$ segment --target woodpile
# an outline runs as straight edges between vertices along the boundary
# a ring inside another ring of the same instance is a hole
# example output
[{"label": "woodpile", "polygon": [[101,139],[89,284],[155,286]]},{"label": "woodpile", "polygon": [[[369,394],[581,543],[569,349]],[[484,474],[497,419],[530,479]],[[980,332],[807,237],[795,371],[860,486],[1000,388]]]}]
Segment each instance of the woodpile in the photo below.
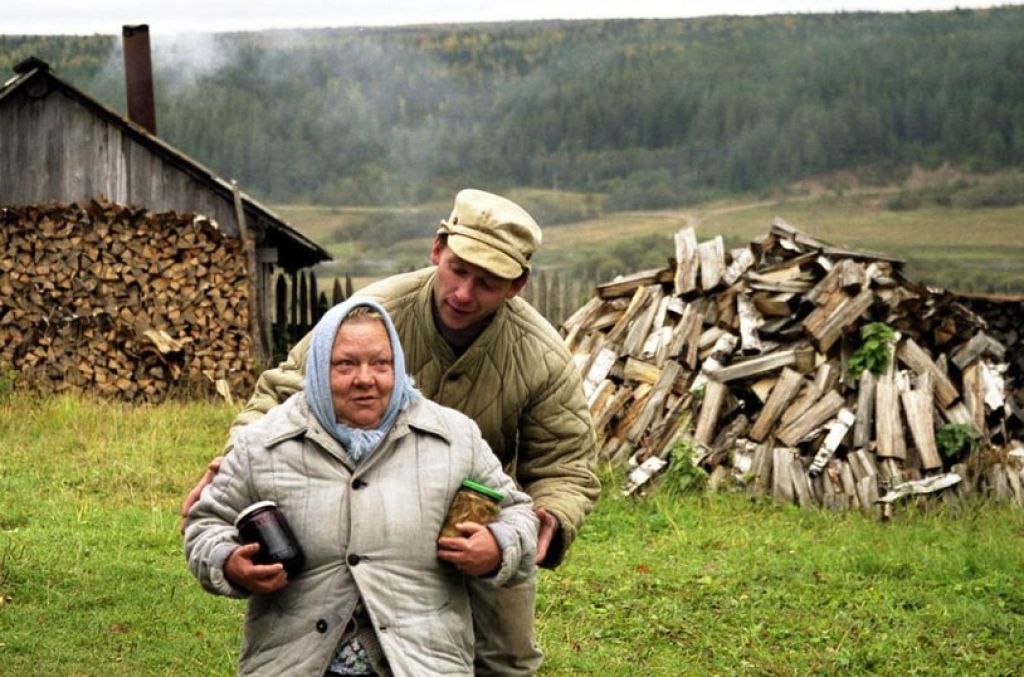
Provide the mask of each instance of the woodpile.
[{"label": "woodpile", "polygon": [[988,322],[961,297],[910,282],[901,275],[902,262],[890,257],[829,246],[776,219],[769,233],[740,248],[727,252],[720,236],[699,244],[692,228],[676,234],[675,257],[665,269],[645,271],[598,286],[596,295],[563,324],[566,340],[582,373],[604,460],[630,468],[625,492],[637,492],[668,466],[671,454],[691,454],[692,461],[708,472],[711,487],[731,485],[801,504],[876,511],[905,495],[986,491],[1024,503],[1024,448],[1020,441],[1024,418],[1019,402],[1022,380],[1019,334],[998,333],[1014,342],[1010,350],[989,327],[998,311],[989,307]]},{"label": "woodpile", "polygon": [[169,212],[159,213],[94,200],[85,206],[57,204],[0,209],[0,370],[14,377],[14,387],[46,392],[81,390],[130,401],[159,401],[171,394],[219,393],[224,396],[249,394],[252,385],[248,298],[244,260],[238,241],[224,236],[206,217]]}]

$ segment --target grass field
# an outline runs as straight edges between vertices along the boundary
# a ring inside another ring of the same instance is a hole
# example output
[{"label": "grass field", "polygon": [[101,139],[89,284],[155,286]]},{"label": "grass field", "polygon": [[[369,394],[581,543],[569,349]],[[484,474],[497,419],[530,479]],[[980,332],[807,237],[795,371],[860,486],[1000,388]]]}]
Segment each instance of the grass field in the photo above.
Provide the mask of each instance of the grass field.
[{"label": "grass field", "polygon": [[[893,521],[882,525],[855,514],[838,515],[758,503],[739,496],[655,496],[643,501],[623,499],[606,473],[606,491],[563,567],[541,573],[537,628],[547,659],[542,675],[813,674],[1019,675],[1024,669],[1019,639],[1024,633],[1024,512],[998,505],[970,505],[927,512],[898,510]],[[0,406],[0,675],[229,675],[234,671],[243,604],[203,593],[186,571],[178,530],[179,503],[208,459],[217,452],[234,411],[222,404],[177,403],[135,408],[66,397],[45,399],[6,399]]]},{"label": "grass field", "polygon": [[[544,243],[535,260],[536,267],[577,270],[598,266],[604,271],[627,272],[662,265],[675,253],[671,235],[686,225],[695,226],[700,240],[722,233],[730,246],[737,246],[767,232],[775,216],[812,235],[838,246],[869,250],[906,259],[909,278],[961,291],[988,291],[1024,293],[1024,206],[973,208],[925,205],[915,209],[893,210],[885,207],[895,188],[869,188],[841,191],[817,190],[808,192],[734,198],[679,209],[612,213],[544,228]],[[377,242],[346,238],[346,230],[361,220],[394,212],[377,208],[343,208],[304,206],[275,208],[287,219],[331,251],[338,262],[325,270],[327,277],[345,272],[347,266],[359,268],[360,283],[395,272],[427,264],[427,253],[436,220],[447,214],[449,204],[433,203],[415,209],[424,219],[422,237]],[[560,198],[553,191],[522,191],[514,195],[526,205],[552,205]],[[564,213],[585,213],[579,194],[566,193]]]}]

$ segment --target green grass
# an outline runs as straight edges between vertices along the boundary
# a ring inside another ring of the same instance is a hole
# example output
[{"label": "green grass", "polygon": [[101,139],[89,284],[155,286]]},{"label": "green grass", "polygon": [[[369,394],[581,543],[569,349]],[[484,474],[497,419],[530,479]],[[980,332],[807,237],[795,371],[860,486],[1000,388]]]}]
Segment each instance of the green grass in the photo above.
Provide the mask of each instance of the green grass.
[{"label": "green grass", "polygon": [[[1024,512],[1002,505],[971,505],[925,511],[901,509],[890,523],[881,524],[856,514],[834,514],[777,506],[736,495],[671,497],[656,494],[643,502],[620,497],[606,476],[607,490],[562,568],[541,573],[537,628],[547,657],[543,675],[702,674],[1020,674],[1024,666],[1017,640],[1024,635]],[[178,509],[185,492],[221,445],[233,411],[225,405],[172,403],[136,408],[64,397],[8,400],[0,410],[0,674],[119,675],[232,674],[236,660],[243,604],[205,594],[187,573],[178,532]]]}]

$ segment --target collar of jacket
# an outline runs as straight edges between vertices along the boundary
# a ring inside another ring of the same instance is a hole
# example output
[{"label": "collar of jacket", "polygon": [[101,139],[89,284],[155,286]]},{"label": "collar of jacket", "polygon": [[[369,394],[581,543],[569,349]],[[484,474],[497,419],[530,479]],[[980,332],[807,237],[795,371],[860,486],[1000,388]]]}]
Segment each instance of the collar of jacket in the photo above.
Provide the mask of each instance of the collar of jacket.
[{"label": "collar of jacket", "polygon": [[[280,422],[275,433],[263,442],[264,446],[269,449],[285,441],[304,436],[315,442],[326,451],[347,464],[351,464],[351,459],[337,440],[323,429],[308,406],[304,391],[300,391],[283,404],[278,406],[287,408],[286,414]],[[414,429],[420,432],[438,437],[450,444],[452,440],[451,435],[433,407],[425,398],[420,397],[399,414],[392,429],[382,441],[380,446],[366,460],[374,458],[378,452],[400,439]]]},{"label": "collar of jacket", "polygon": [[416,301],[416,317],[424,329],[422,333],[433,355],[444,359],[440,360],[446,369],[473,352],[487,349],[501,332],[509,311],[508,306],[512,299],[507,299],[499,306],[487,327],[465,351],[458,359],[450,345],[446,342],[438,330],[433,317],[433,290],[437,272],[436,267],[428,277],[425,284],[419,290]]}]

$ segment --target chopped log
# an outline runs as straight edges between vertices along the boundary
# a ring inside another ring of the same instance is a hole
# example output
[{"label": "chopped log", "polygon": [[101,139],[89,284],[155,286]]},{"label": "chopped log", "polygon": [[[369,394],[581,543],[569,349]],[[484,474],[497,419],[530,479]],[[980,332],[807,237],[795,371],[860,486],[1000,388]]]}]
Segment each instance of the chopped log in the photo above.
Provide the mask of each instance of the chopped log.
[{"label": "chopped log", "polygon": [[846,408],[842,408],[834,419],[825,426],[829,431],[816,454],[808,472],[813,476],[821,472],[832,457],[856,419],[854,414]]},{"label": "chopped log", "polygon": [[588,406],[591,412],[593,418],[600,412],[603,411],[610,398],[614,396],[617,389],[615,382],[607,378],[599,384],[591,395],[587,398]]},{"label": "chopped log", "polygon": [[854,431],[852,444],[853,448],[863,448],[868,446],[870,434],[873,428],[875,399],[876,395],[876,379],[873,373],[865,369],[861,374],[859,381],[858,396],[856,407],[856,421],[854,425]]},{"label": "chopped log", "polygon": [[815,429],[820,426],[826,421],[836,415],[845,402],[844,398],[836,391],[830,390],[826,395],[808,409],[805,413],[778,432],[778,439],[789,446],[794,446]]},{"label": "chopped log", "polygon": [[856,486],[858,499],[862,510],[867,513],[874,513],[878,511],[876,504],[879,498],[879,494],[877,481],[872,477],[865,477],[858,481]]},{"label": "chopped log", "polygon": [[900,483],[893,486],[885,495],[878,499],[879,502],[890,503],[906,496],[934,493],[959,484],[962,479],[960,475],[951,472],[933,476],[914,481]]},{"label": "chopped log", "polygon": [[698,266],[697,240],[693,228],[684,228],[675,234],[676,271],[674,277],[674,285],[675,293],[679,295],[688,293],[696,289],[696,277]]},{"label": "chopped log", "polygon": [[804,507],[810,507],[815,503],[809,478],[798,456],[794,455],[791,461],[791,473],[793,481],[793,489],[799,506]]},{"label": "chopped log", "polygon": [[700,261],[700,268],[701,288],[706,292],[717,286],[721,280],[725,270],[724,249],[724,241],[721,236],[717,236],[710,240],[699,244],[697,250]]},{"label": "chopped log", "polygon": [[628,276],[620,276],[611,282],[599,285],[595,288],[600,299],[611,299],[632,294],[641,287],[672,282],[674,278],[673,270],[661,268],[641,271]]},{"label": "chopped log", "polygon": [[634,381],[647,384],[653,386],[659,379],[662,373],[662,369],[651,363],[632,358],[627,358],[622,378],[626,381]]},{"label": "chopped log", "polygon": [[771,476],[772,448],[769,445],[763,444],[758,444],[755,449],[749,473],[751,482],[751,490],[756,495],[760,495],[764,493],[769,485]]},{"label": "chopped log", "polygon": [[876,383],[875,422],[876,452],[879,457],[890,457],[902,459],[906,459],[906,450],[898,398],[898,389],[894,381],[890,378],[882,378]]},{"label": "chopped log", "polygon": [[867,477],[874,479],[879,475],[879,471],[870,453],[863,449],[858,449],[847,454],[847,459],[854,479],[858,482]]},{"label": "chopped log", "polygon": [[728,389],[724,384],[712,381],[706,384],[694,435],[694,440],[696,444],[708,445],[710,443],[717,425],[722,406]]},{"label": "chopped log", "polygon": [[144,331],[143,335],[152,342],[159,352],[163,354],[181,352],[184,348],[184,344],[174,339],[163,330],[158,330],[150,329]]},{"label": "chopped log", "polygon": [[660,302],[651,324],[651,328],[641,350],[641,358],[645,360],[652,360],[659,366],[663,365],[667,354],[668,345],[671,340],[673,327],[664,325],[668,312],[668,307],[672,297],[664,296]]},{"label": "chopped log", "polygon": [[839,469],[839,476],[842,486],[844,495],[847,496],[850,503],[850,507],[856,507],[860,505],[860,501],[857,490],[857,481],[855,477],[851,463],[842,463]]},{"label": "chopped log", "polygon": [[594,420],[595,429],[599,431],[606,431],[611,421],[616,415],[621,413],[623,408],[632,397],[634,393],[633,389],[624,387],[618,389],[613,397],[601,411],[596,411],[592,413]]},{"label": "chopped log", "polygon": [[652,387],[646,384],[640,384],[633,392],[633,402],[626,410],[614,429],[614,436],[626,439],[626,432],[630,429],[637,418],[642,415],[647,403]]},{"label": "chopped log", "polygon": [[770,294],[762,292],[753,295],[754,304],[757,310],[764,316],[768,316],[790,318],[793,313],[792,301],[796,295],[792,293],[784,293]]},{"label": "chopped log", "polygon": [[902,393],[901,398],[916,449],[925,470],[931,470],[942,467],[942,462],[937,450],[933,417],[933,399],[930,375],[926,372],[922,377],[918,389]]},{"label": "chopped log", "polygon": [[742,277],[744,273],[754,265],[756,261],[753,253],[749,247],[745,247],[732,252],[732,261],[727,268],[723,276],[724,283],[728,286],[732,285]]},{"label": "chopped log", "polygon": [[629,473],[622,491],[623,495],[630,496],[636,493],[667,466],[668,462],[658,457],[651,457]]},{"label": "chopped log", "polygon": [[714,375],[721,370],[723,365],[735,349],[738,339],[732,334],[724,333],[718,336],[709,356],[705,359],[702,370],[698,374],[691,386],[691,392],[696,392],[705,386]]},{"label": "chopped log", "polygon": [[741,350],[745,352],[758,351],[762,350],[762,344],[757,332],[758,328],[764,324],[764,320],[752,302],[750,296],[741,293],[736,295],[736,303],[741,339]]},{"label": "chopped log", "polygon": [[653,418],[661,413],[666,398],[671,392],[676,381],[682,370],[682,366],[676,362],[669,362],[664,369],[660,370],[660,374],[651,392],[644,410],[625,435],[627,439],[636,444],[647,429]]},{"label": "chopped log", "polygon": [[983,360],[978,362],[984,394],[984,401],[987,408],[993,411],[999,411],[1003,409],[1006,401],[1006,385],[1002,373],[1007,365],[995,366]]},{"label": "chopped log", "polygon": [[606,379],[613,366],[618,358],[618,352],[609,348],[601,348],[591,361],[589,370],[586,373],[583,384],[585,393],[588,397],[601,382]]},{"label": "chopped log", "polygon": [[796,365],[800,371],[806,371],[809,363],[813,362],[813,350],[808,347],[770,353],[765,355],[735,362],[711,372],[711,377],[720,382],[727,382],[738,379],[745,378],[772,371],[784,367]]},{"label": "chopped log", "polygon": [[805,326],[815,340],[820,352],[827,352],[841,335],[843,331],[861,317],[870,307],[874,301],[874,293],[869,289],[864,289],[855,297],[851,298],[844,295],[844,299],[834,311],[823,318],[819,324],[811,321],[811,315],[805,322]]},{"label": "chopped log", "polygon": [[957,399],[958,394],[950,379],[937,366],[928,355],[913,339],[908,337],[897,351],[897,357],[918,374],[929,372],[933,378],[935,397],[941,407],[947,407]]},{"label": "chopped log", "polygon": [[687,412],[692,404],[692,398],[688,394],[673,405],[661,422],[653,427],[646,441],[646,448],[647,454],[664,458],[676,443],[684,434],[688,430],[691,420]]},{"label": "chopped log", "polygon": [[620,354],[640,358],[643,353],[643,347],[655,317],[659,309],[663,293],[662,287],[653,285],[645,288],[645,296],[639,305],[642,310],[639,315],[632,319],[629,325]]},{"label": "chopped log", "polygon": [[1006,347],[998,341],[979,330],[969,341],[953,353],[952,360],[961,371],[985,355],[1000,361],[1005,360]]},{"label": "chopped log", "polygon": [[793,461],[798,460],[798,450],[781,447],[775,447],[772,454],[772,495],[775,500],[781,502],[792,503],[795,498],[795,494],[793,474]]},{"label": "chopped log", "polygon": [[782,413],[799,390],[803,382],[803,378],[801,374],[788,368],[784,368],[780,377],[760,414],[757,418],[750,433],[750,438],[757,442],[762,442]]}]

